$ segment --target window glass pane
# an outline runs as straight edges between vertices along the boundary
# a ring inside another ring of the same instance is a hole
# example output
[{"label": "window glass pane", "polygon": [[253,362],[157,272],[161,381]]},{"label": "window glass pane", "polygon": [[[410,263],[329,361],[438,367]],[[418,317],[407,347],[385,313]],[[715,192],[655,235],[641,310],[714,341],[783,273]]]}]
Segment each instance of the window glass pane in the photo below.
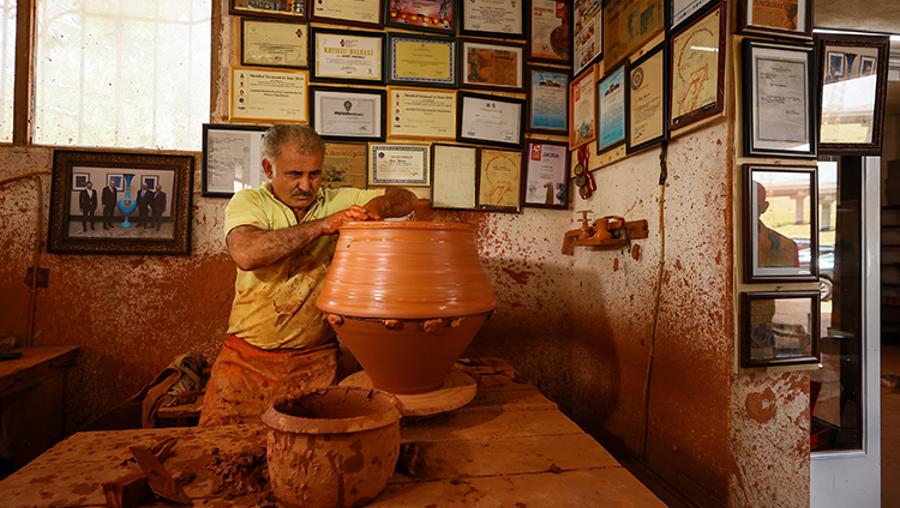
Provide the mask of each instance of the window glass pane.
[{"label": "window glass pane", "polygon": [[13,129],[15,48],[16,26],[16,0],[0,0],[0,8],[2,8],[2,17],[0,17],[0,142],[11,142]]},{"label": "window glass pane", "polygon": [[37,5],[36,38],[34,142],[38,144],[200,150],[202,125],[209,120],[210,50],[210,24],[211,0],[188,0],[149,2],[128,2],[121,0],[40,0]]}]

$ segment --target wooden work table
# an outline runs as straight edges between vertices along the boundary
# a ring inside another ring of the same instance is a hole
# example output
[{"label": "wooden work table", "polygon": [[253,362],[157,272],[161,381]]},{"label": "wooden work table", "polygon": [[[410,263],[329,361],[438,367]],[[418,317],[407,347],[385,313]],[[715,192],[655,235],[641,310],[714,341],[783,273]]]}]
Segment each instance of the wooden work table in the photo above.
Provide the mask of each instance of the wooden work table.
[{"label": "wooden work table", "polygon": [[[463,369],[478,380],[479,390],[476,399],[464,408],[437,417],[404,423],[400,437],[405,446],[398,469],[381,495],[369,506],[460,507],[664,506],[662,502],[533,386],[520,381],[508,363],[495,357],[468,361]],[[76,433],[0,483],[0,496],[6,506],[101,506],[105,503],[100,484],[139,469],[130,459],[129,446],[138,445],[150,446],[169,436],[179,439],[165,465],[173,477],[194,478],[183,488],[196,506],[272,506],[271,493],[249,490],[234,466],[242,455],[244,464],[259,462],[265,441],[265,426],[250,424],[202,428],[190,427]]]}]

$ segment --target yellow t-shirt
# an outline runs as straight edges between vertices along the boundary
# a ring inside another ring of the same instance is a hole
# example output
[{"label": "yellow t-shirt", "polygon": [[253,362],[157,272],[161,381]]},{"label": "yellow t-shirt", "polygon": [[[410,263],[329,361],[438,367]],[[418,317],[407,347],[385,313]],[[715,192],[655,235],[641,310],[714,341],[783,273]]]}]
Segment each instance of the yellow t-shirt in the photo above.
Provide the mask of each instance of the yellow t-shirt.
[{"label": "yellow t-shirt", "polygon": [[[229,321],[228,333],[241,338],[253,345],[264,349],[312,347],[326,342],[331,337],[331,329],[321,320],[321,312],[314,306],[335,250],[337,235],[321,236],[302,250],[272,265],[251,271],[237,270],[234,299]],[[237,226],[250,225],[266,231],[290,227],[298,224],[294,212],[275,197],[271,190],[271,184],[267,183],[257,189],[245,189],[234,195],[225,211],[225,236]],[[307,222],[323,218],[355,205],[363,205],[373,198],[385,194],[383,189],[366,190],[343,188],[339,189],[321,189],[301,222]]]}]

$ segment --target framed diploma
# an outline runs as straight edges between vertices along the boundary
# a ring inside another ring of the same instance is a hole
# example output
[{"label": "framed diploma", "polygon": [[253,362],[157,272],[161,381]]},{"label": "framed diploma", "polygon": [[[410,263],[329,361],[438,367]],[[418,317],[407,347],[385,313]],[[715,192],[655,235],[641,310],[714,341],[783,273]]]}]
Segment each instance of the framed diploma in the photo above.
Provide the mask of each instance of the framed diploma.
[{"label": "framed diploma", "polygon": [[430,185],[430,145],[398,144],[374,144],[369,144],[369,163],[368,186],[421,186],[426,187]]},{"label": "framed diploma", "polygon": [[570,63],[571,55],[572,31],[572,12],[569,0],[531,0],[529,22],[528,59],[532,61],[555,63],[566,65]]},{"label": "framed diploma", "polygon": [[622,61],[664,30],[664,0],[607,0],[604,10],[603,28],[604,48],[604,61],[607,68],[612,68]]},{"label": "framed diploma", "polygon": [[397,87],[388,87],[387,91],[389,119],[387,123],[387,133],[389,138],[406,138],[444,140],[456,140],[457,103],[456,90],[449,90]]},{"label": "framed diploma", "polygon": [[539,141],[529,141],[523,154],[525,171],[524,184],[522,188],[522,204],[527,207],[568,209],[569,197],[569,180],[568,176],[569,156],[568,146],[564,144]]},{"label": "framed diploma", "polygon": [[312,37],[311,63],[312,79],[316,81],[354,81],[378,84],[383,83],[383,54],[385,35],[381,33],[371,32],[334,31],[314,28],[311,33]]},{"label": "framed diploma", "polygon": [[329,141],[325,143],[325,151],[322,169],[322,186],[329,188],[348,187],[365,188],[367,179],[366,178],[368,147],[367,143],[353,143]]},{"label": "framed diploma", "polygon": [[381,90],[311,87],[312,126],[324,139],[365,140],[384,140],[385,127],[383,114],[385,98],[385,92]]},{"label": "framed diploma", "polygon": [[436,208],[474,210],[476,206],[476,179],[478,148],[455,145],[435,144],[432,146],[431,183],[431,207]]},{"label": "framed diploma", "polygon": [[597,154],[602,153],[619,146],[625,142],[626,124],[627,94],[626,71],[625,66],[620,66],[599,81],[597,93],[597,121],[598,125],[597,146]]},{"label": "framed diploma", "polygon": [[392,84],[407,84],[455,88],[457,84],[457,62],[458,58],[456,41],[448,38],[429,37],[399,34],[388,34],[387,83]]},{"label": "framed diploma", "polygon": [[571,82],[569,92],[569,115],[571,126],[569,130],[569,141],[570,149],[577,148],[596,139],[597,135],[595,118],[596,110],[596,85],[595,68],[591,67]]},{"label": "framed diploma", "polygon": [[311,0],[311,21],[373,27],[381,27],[382,23],[383,5],[382,0]]},{"label": "framed diploma", "polygon": [[666,111],[667,101],[665,44],[661,44],[656,48],[629,65],[627,69],[629,93],[626,123],[626,151],[630,154],[660,143],[666,138],[667,130]]},{"label": "framed diploma", "polygon": [[669,9],[668,12],[668,26],[672,31],[676,30],[685,23],[693,21],[704,13],[711,6],[725,0],[667,0]]},{"label": "framed diploma", "polygon": [[744,156],[760,155],[815,158],[816,154],[816,126],[814,110],[817,101],[812,73],[813,65],[813,48],[797,44],[763,42],[758,40],[744,39],[743,44],[743,80]]},{"label": "framed diploma", "polygon": [[517,91],[524,91],[524,47],[518,46],[484,43],[469,41],[462,41],[461,50],[461,68],[463,72],[461,83],[461,87]]},{"label": "framed diploma", "polygon": [[603,54],[603,15],[602,0],[575,0],[573,18],[574,29],[573,36],[573,74],[578,75],[586,68],[600,59]]},{"label": "framed diploma", "polygon": [[265,123],[300,123],[305,124],[309,122],[307,89],[310,75],[307,71],[262,69],[249,67],[231,67],[231,84],[230,117],[231,121],[249,121]]},{"label": "framed diploma", "polygon": [[202,197],[231,197],[235,192],[247,188],[257,188],[267,179],[262,168],[263,153],[261,148],[263,135],[268,128],[261,126],[233,125],[222,124],[203,124],[202,157]]},{"label": "framed diploma", "polygon": [[883,124],[886,90],[887,61],[890,50],[890,41],[887,37],[865,36],[841,36],[828,34],[816,36],[819,56],[819,91],[821,99],[818,152],[822,154],[880,155],[882,150]]},{"label": "framed diploma", "polygon": [[273,67],[304,68],[308,67],[308,40],[309,31],[307,25],[301,24],[264,21],[241,18],[241,64]]},{"label": "framed diploma", "polygon": [[670,129],[679,129],[703,119],[724,112],[725,93],[726,7],[724,3],[720,3],[718,7],[692,24],[684,27],[671,37],[669,81],[672,96],[671,101]]},{"label": "framed diploma", "polygon": [[771,34],[804,38],[811,38],[813,26],[813,0],[737,0],[739,33],[750,33]]},{"label": "framed diploma", "polygon": [[465,35],[507,38],[525,38],[525,0],[462,0],[461,5],[461,13],[462,21],[460,33]]},{"label": "framed diploma", "polygon": [[525,117],[525,100],[460,92],[458,96],[459,104],[458,108],[459,114],[457,140],[483,144],[521,148],[523,141],[523,129]]},{"label": "framed diploma", "polygon": [[479,167],[477,178],[477,209],[489,211],[508,212],[519,212],[521,208],[521,174],[522,156],[519,151],[500,150],[480,148]]},{"label": "framed diploma", "polygon": [[296,21],[302,21],[307,19],[307,0],[266,1],[250,0],[230,0],[230,14],[240,16],[269,18]]},{"label": "framed diploma", "polygon": [[568,98],[569,76],[568,71],[555,68],[533,67],[528,68],[529,84],[527,111],[527,125],[526,129],[528,132],[564,135],[568,134]]},{"label": "framed diploma", "polygon": [[450,35],[455,35],[457,31],[457,10],[458,0],[386,0],[384,22],[385,26],[440,33]]}]

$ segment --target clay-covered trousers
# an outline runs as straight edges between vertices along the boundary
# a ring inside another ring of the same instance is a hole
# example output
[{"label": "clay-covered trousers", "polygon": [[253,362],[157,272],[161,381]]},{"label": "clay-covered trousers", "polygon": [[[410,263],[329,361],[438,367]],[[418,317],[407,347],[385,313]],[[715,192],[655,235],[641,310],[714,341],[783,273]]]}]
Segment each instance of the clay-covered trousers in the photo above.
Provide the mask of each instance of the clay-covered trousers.
[{"label": "clay-covered trousers", "polygon": [[309,389],[331,386],[336,382],[339,362],[339,346],[334,342],[308,349],[292,349],[266,350],[256,347],[233,335],[226,339],[214,364],[207,384],[200,421],[201,426],[258,422],[261,414],[278,398],[292,396]]}]

